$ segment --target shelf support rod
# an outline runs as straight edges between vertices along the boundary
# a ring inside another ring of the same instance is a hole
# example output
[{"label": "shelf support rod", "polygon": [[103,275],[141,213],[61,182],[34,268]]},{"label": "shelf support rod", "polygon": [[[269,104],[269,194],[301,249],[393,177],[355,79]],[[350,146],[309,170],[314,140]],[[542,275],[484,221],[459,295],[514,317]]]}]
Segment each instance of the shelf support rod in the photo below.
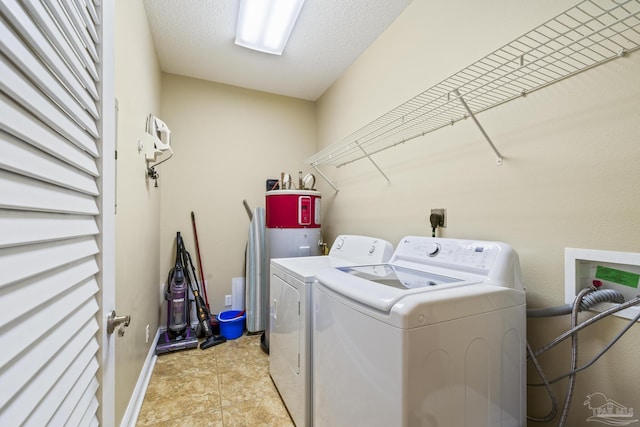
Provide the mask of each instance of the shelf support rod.
[{"label": "shelf support rod", "polygon": [[339,190],[332,182],[323,172],[318,169],[316,165],[311,165],[314,170],[319,173],[320,176],[334,189],[336,193],[340,191]]},{"label": "shelf support rod", "polygon": [[387,181],[388,183],[392,183],[388,177],[377,164],[357,141],[355,142],[358,147],[369,160],[383,176]]},{"label": "shelf support rod", "polygon": [[503,162],[503,157],[494,144],[477,119],[475,115],[471,110],[457,88],[454,92],[469,115],[473,120],[476,125],[496,155],[497,157],[497,165],[501,165]]}]

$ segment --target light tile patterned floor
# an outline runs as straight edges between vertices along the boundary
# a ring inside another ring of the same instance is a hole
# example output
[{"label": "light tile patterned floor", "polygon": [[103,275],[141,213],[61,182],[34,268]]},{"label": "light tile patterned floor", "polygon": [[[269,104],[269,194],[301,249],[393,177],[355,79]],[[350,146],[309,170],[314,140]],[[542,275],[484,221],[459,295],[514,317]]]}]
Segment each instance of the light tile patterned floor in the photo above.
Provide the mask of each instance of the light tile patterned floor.
[{"label": "light tile patterned floor", "polygon": [[269,375],[269,365],[268,356],[260,349],[260,335],[244,335],[238,339],[229,341],[206,350],[195,349],[177,352],[158,356],[136,425],[137,427],[202,426],[222,427],[255,426],[293,427],[294,425]]}]

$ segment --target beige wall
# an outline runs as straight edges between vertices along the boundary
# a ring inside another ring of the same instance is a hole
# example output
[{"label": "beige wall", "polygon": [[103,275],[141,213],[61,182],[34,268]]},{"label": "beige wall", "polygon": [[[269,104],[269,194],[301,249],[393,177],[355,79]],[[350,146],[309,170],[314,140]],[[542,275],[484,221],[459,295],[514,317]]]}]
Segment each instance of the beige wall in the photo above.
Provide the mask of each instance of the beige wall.
[{"label": "beige wall", "polygon": [[[405,235],[430,235],[428,217],[430,208],[447,208],[447,228],[439,231],[442,237],[496,240],[509,243],[519,252],[530,305],[538,307],[564,304],[564,247],[572,247],[639,252],[640,234],[640,148],[640,52],[627,56],[477,116],[505,158],[503,166],[496,166],[494,154],[470,119],[373,156],[392,181],[389,185],[368,161],[362,160],[339,169],[323,168],[341,190],[337,194],[322,181],[325,239],[331,241],[340,233],[375,235],[396,242]],[[317,103],[318,148],[328,145],[567,8],[574,1],[545,1],[441,2],[415,0],[394,24],[363,54]],[[591,412],[582,404],[587,394],[600,392],[628,407],[640,408],[640,384],[635,378],[636,355],[640,349],[640,330],[637,326],[591,369],[578,376],[569,425],[583,424]],[[627,321],[611,318],[581,333],[581,360],[586,363]],[[567,327],[567,318],[529,321],[528,337],[535,349],[548,342]],[[567,370],[568,350],[565,345],[542,358],[542,363],[552,377]],[[548,406],[542,392],[529,388],[529,413],[542,415]],[[565,383],[560,383],[555,392],[562,400]]]},{"label": "beige wall", "polygon": [[[138,152],[138,141],[145,131],[146,116],[151,113],[159,114],[161,76],[142,1],[119,0],[116,4],[116,82],[116,96],[119,101],[117,143],[118,156],[117,163],[116,267],[116,309],[119,314],[129,314],[133,317],[124,337],[116,337],[116,411],[115,418],[119,424],[125,412],[159,323],[158,288],[160,281],[158,266],[159,250],[160,192],[146,178],[146,164],[143,154]],[[151,335],[149,343],[145,342],[145,329],[149,325]]]},{"label": "beige wall", "polygon": [[245,277],[244,258],[250,220],[242,203],[245,198],[252,209],[264,205],[266,179],[279,177],[281,170],[297,176],[297,171],[305,169],[304,160],[314,152],[316,139],[315,108],[313,103],[164,73],[162,84],[162,116],[172,131],[173,158],[158,168],[161,197],[160,272],[165,275],[174,262],[176,232],[180,230],[197,269],[195,243],[190,214],[193,210],[196,216],[198,237],[211,311],[217,313],[224,310],[224,295],[231,294],[232,277]]}]

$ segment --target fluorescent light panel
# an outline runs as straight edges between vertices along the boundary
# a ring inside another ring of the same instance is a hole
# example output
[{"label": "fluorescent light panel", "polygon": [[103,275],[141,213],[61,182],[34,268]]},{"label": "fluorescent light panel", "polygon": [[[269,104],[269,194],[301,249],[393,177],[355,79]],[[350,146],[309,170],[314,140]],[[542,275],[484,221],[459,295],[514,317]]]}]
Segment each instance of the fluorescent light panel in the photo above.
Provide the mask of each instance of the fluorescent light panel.
[{"label": "fluorescent light panel", "polygon": [[235,44],[254,50],[277,55],[281,55],[287,43],[300,11],[305,0],[241,0],[236,33]]}]

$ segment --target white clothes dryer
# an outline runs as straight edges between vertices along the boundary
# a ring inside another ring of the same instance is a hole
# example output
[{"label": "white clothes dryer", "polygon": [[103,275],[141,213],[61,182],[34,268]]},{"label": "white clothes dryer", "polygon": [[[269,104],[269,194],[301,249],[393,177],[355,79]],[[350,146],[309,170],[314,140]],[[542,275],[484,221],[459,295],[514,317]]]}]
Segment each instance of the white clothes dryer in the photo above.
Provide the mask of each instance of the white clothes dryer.
[{"label": "white clothes dryer", "polygon": [[409,236],[400,240],[389,264],[333,268],[317,271],[314,285],[313,358],[313,422],[316,427],[329,426],[405,427],[412,426],[489,426],[518,427],[526,425],[526,377],[525,372],[526,318],[525,297],[517,253],[505,243]]},{"label": "white clothes dryer", "polygon": [[340,235],[334,242],[328,256],[318,256],[272,259],[270,271],[270,338],[269,367],[271,376],[296,426],[310,426],[312,422],[312,348],[311,331],[312,283],[315,279],[315,273],[320,269],[342,266],[388,262],[393,252],[393,246],[387,241],[370,237],[350,235]]}]

